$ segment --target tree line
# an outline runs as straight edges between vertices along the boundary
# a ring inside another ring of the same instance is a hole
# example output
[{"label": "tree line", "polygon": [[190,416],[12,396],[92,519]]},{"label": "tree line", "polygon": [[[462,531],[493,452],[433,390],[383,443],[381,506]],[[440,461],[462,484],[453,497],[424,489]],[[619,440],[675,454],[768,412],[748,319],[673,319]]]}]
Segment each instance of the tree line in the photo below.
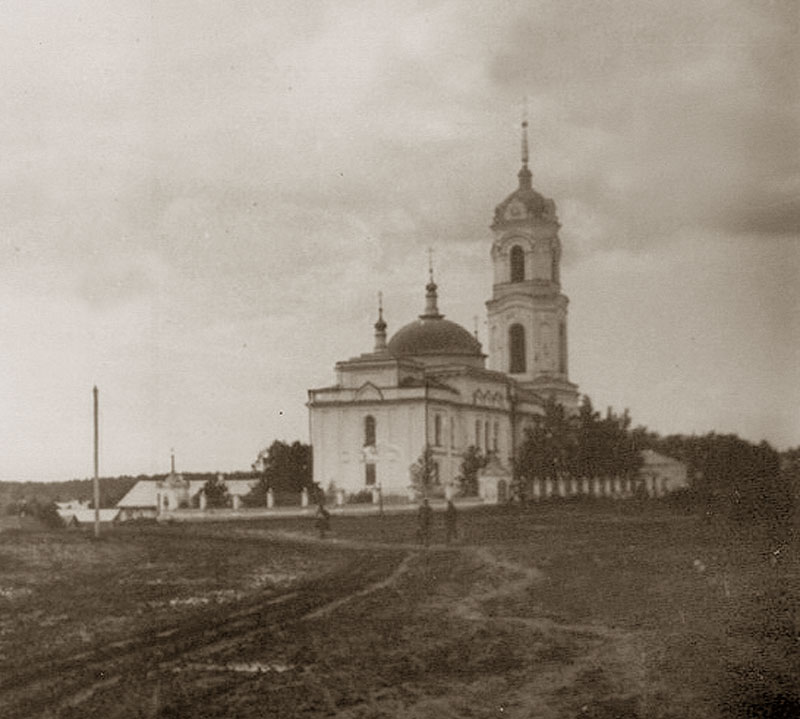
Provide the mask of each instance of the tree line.
[{"label": "tree line", "polygon": [[[525,430],[524,439],[513,458],[513,471],[517,492],[524,499],[524,488],[534,481],[563,479],[633,478],[642,465],[641,451],[644,447],[638,434],[631,430],[631,417],[626,409],[621,415],[609,408],[604,416],[595,410],[589,397],[584,395],[577,414],[568,414],[562,405],[551,399],[547,400],[542,414],[534,418],[533,425]],[[461,466],[460,482],[464,493],[473,494],[477,491],[477,476],[490,458],[472,445],[466,451]]]},{"label": "tree line", "polygon": [[[680,500],[709,519],[765,528],[776,537],[787,537],[792,531],[800,482],[800,447],[780,453],[766,442],[752,443],[733,434],[675,435],[662,436],[641,426],[634,428],[628,410],[618,413],[609,408],[604,415],[595,410],[589,397],[584,395],[577,414],[571,415],[552,399],[546,402],[543,413],[536,418],[513,458],[513,472],[518,491],[524,500],[524,488],[534,481],[561,479],[634,478],[642,465],[642,450],[650,449],[683,462],[687,465],[689,487],[677,495]],[[477,477],[489,458],[473,445],[464,453],[459,480],[463,494],[477,494]],[[418,473],[427,466],[430,459],[423,454],[412,470]]]}]

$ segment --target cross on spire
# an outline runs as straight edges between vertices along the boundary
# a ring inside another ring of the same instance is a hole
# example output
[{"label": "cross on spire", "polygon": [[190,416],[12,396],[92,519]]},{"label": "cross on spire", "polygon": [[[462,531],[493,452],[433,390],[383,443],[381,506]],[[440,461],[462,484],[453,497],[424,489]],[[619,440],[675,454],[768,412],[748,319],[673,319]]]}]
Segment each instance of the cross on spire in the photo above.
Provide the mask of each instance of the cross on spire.
[{"label": "cross on spire", "polygon": [[523,166],[527,167],[529,160],[529,156],[528,135],[527,131],[528,125],[528,106],[527,95],[524,99],[521,127],[522,128],[521,147],[521,157]]},{"label": "cross on spire", "polygon": [[426,287],[426,304],[424,313],[419,317],[425,319],[440,319],[444,316],[439,313],[437,305],[437,286],[434,280],[433,265],[433,248],[429,246],[427,251],[429,264],[429,281]]},{"label": "cross on spire", "polygon": [[518,174],[520,189],[525,190],[531,189],[532,174],[528,168],[529,156],[528,133],[528,117],[527,96],[524,100],[521,128],[521,154],[522,166]]},{"label": "cross on spire", "polygon": [[383,318],[383,305],[382,301],[383,297],[381,290],[378,293],[379,316],[377,321],[374,326],[375,332],[375,342],[374,351],[377,352],[382,351],[386,349],[386,331],[387,325]]}]

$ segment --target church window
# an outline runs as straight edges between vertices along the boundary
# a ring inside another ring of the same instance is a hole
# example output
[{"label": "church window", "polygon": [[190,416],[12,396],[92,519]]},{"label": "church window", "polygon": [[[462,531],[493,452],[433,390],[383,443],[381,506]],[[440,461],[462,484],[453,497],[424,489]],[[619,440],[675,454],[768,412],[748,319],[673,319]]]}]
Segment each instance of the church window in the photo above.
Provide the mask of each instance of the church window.
[{"label": "church window", "polygon": [[553,330],[552,326],[546,322],[540,324],[539,330],[541,345],[541,368],[547,371],[554,371],[556,367],[556,358],[554,353]]},{"label": "church window", "polygon": [[526,361],[525,332],[523,326],[519,324],[512,324],[509,329],[509,346],[510,350],[509,365],[509,372],[513,374],[521,374],[526,372]]},{"label": "church window", "polygon": [[493,446],[493,450],[496,454],[498,452],[499,440],[499,422],[494,422]]},{"label": "church window", "polygon": [[373,463],[366,463],[365,466],[365,484],[368,486],[374,486],[376,483],[376,465]]},{"label": "church window", "polygon": [[364,425],[364,446],[375,446],[376,442],[376,424],[375,419],[372,415],[365,416]]},{"label": "church window", "polygon": [[475,439],[474,446],[480,450],[481,444],[481,421],[476,419],[475,424]]},{"label": "church window", "polygon": [[525,259],[523,250],[520,246],[516,245],[512,247],[510,254],[511,282],[522,282],[525,278]]},{"label": "church window", "polygon": [[563,374],[567,374],[567,347],[566,324],[562,321],[559,326],[559,372]]},{"label": "church window", "polygon": [[485,442],[484,446],[487,453],[490,451],[491,444],[490,443],[490,422],[486,420],[485,425]]},{"label": "church window", "polygon": [[442,417],[440,414],[436,414],[434,418],[434,446],[442,446]]}]

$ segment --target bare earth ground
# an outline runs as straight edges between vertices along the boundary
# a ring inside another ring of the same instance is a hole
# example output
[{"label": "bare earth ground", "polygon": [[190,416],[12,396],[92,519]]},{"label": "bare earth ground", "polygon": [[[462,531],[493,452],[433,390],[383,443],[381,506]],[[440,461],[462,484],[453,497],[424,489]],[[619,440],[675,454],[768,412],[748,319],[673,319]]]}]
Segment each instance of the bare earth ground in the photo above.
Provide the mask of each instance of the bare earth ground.
[{"label": "bare earth ground", "polygon": [[335,518],[331,537],[318,541],[309,520],[291,519],[228,524],[114,529],[99,543],[80,533],[0,534],[0,717],[574,717],[601,719],[800,716],[800,665],[797,616],[800,575],[795,547],[783,547],[776,557],[757,539],[744,540],[653,504],[559,504],[526,509],[500,508],[461,512],[459,542],[423,549],[415,545],[413,516]]}]

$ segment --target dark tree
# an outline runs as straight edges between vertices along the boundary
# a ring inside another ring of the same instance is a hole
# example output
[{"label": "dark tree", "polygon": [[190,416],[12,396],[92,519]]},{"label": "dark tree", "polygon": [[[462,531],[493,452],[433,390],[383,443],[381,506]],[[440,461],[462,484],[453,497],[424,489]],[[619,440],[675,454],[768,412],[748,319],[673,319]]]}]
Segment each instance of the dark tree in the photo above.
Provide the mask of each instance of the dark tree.
[{"label": "dark tree", "polygon": [[218,475],[214,475],[205,482],[202,490],[205,494],[208,507],[223,507],[227,505],[228,501],[228,490],[224,483]]},{"label": "dark tree", "polygon": [[478,473],[486,464],[488,459],[477,446],[470,445],[465,452],[460,467],[460,472],[459,481],[461,488],[462,494],[466,496],[475,496],[478,492]]},{"label": "dark tree", "polygon": [[433,459],[433,451],[431,447],[426,444],[424,450],[414,464],[409,468],[411,483],[415,490],[424,497],[429,496],[437,479],[437,473],[435,461]]},{"label": "dark tree", "polygon": [[641,442],[630,428],[631,420],[627,410],[619,416],[609,408],[604,419],[594,410],[589,396],[584,396],[577,415],[568,417],[563,406],[551,399],[546,402],[543,415],[539,416],[529,431],[517,454],[516,467],[518,477],[524,481],[547,479],[552,480],[562,477],[581,478],[610,477],[630,477],[636,474],[641,465]]},{"label": "dark tree", "polygon": [[574,474],[577,455],[577,434],[574,421],[567,416],[563,406],[551,398],[545,403],[544,414],[536,418],[533,428],[527,431],[526,436],[518,452],[516,460],[516,469],[518,477],[524,481],[539,479],[555,479],[560,476]]},{"label": "dark tree", "polygon": [[314,496],[317,489],[313,483],[311,446],[298,441],[291,444],[277,440],[260,452],[252,466],[254,472],[258,477],[258,481],[246,499],[248,504],[263,506],[266,501],[266,493],[270,488],[275,492],[298,494],[305,488]]}]

